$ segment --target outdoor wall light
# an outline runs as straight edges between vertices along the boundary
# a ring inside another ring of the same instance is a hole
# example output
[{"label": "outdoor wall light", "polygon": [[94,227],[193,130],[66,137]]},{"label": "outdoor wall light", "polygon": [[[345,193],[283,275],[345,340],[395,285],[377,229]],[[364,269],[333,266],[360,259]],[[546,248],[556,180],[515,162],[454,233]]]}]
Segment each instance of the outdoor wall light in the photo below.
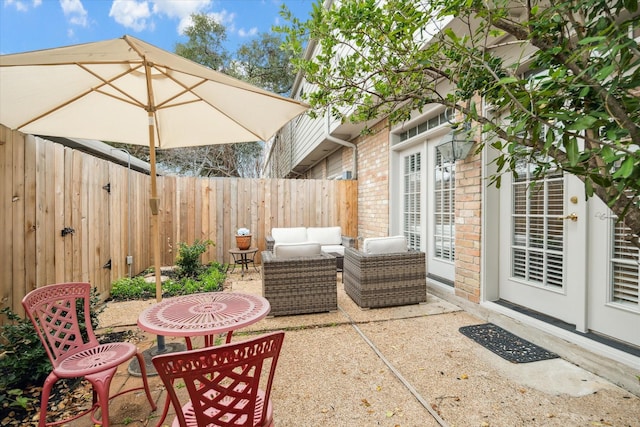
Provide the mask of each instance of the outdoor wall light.
[{"label": "outdoor wall light", "polygon": [[466,127],[463,129],[453,129],[443,137],[439,145],[436,147],[445,162],[453,162],[460,159],[465,159],[468,155],[475,142],[471,137]]}]

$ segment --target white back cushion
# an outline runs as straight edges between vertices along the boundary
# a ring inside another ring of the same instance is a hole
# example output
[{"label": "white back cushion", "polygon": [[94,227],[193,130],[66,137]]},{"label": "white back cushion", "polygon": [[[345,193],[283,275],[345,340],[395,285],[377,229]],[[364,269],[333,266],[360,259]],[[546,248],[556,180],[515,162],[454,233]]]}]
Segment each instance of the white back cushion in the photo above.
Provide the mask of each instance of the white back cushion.
[{"label": "white back cushion", "polygon": [[273,251],[275,258],[282,258],[301,257],[319,255],[321,252],[321,247],[319,243],[305,243],[275,243]]},{"label": "white back cushion", "polygon": [[276,243],[299,243],[308,241],[307,236],[307,232],[305,227],[289,227],[287,228],[272,228],[271,235]]},{"label": "white back cushion", "polygon": [[309,241],[313,242],[317,242],[323,245],[341,245],[341,226],[336,226],[334,227],[311,227],[307,228],[307,237]]},{"label": "white back cushion", "polygon": [[363,252],[369,254],[380,254],[404,252],[408,251],[407,243],[405,237],[401,235],[397,236],[374,238],[366,238],[363,242]]}]

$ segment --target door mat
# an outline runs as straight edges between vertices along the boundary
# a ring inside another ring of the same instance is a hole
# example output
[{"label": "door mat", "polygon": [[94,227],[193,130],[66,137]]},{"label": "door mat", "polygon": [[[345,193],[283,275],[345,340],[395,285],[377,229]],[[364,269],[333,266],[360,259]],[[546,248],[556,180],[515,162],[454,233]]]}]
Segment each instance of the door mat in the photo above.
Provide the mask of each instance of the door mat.
[{"label": "door mat", "polygon": [[503,329],[491,323],[477,325],[465,326],[459,329],[460,332],[501,357],[513,363],[526,363],[557,358],[558,356]]}]

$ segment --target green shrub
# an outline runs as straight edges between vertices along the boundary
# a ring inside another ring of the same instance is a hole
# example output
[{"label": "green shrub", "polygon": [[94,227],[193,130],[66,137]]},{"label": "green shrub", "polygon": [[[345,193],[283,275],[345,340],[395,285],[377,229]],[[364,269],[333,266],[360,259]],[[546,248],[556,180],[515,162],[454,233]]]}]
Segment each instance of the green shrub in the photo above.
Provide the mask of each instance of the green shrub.
[{"label": "green shrub", "polygon": [[3,393],[14,388],[23,388],[29,384],[37,384],[42,383],[52,368],[44,347],[41,343],[36,331],[31,322],[28,318],[22,318],[13,312],[9,307],[5,307],[0,312],[9,320],[2,325],[0,335],[0,391],[0,400],[5,400]]},{"label": "green shrub", "polygon": [[218,291],[222,290],[222,286],[226,277],[223,267],[221,269],[219,264],[210,266],[199,278],[202,283],[202,292],[207,292]]},{"label": "green shrub", "polygon": [[[202,266],[199,274],[195,277],[185,276],[167,280],[162,285],[162,291],[163,297],[167,297],[202,292],[210,292],[222,290],[223,284],[226,277],[226,265],[214,262],[207,266]],[[133,278],[122,278],[112,283],[111,296],[112,300],[124,300],[147,299],[151,298],[155,296],[155,282],[147,283],[141,275]]]},{"label": "green shrub", "polygon": [[125,277],[112,283],[111,292],[111,298],[115,300],[125,300],[148,299],[154,297],[156,292],[155,287],[155,282],[150,283],[145,281],[143,276],[139,276],[131,278]]},{"label": "green shrub", "polygon": [[197,278],[202,273],[205,268],[202,263],[201,258],[202,254],[207,250],[209,246],[214,245],[213,241],[209,240],[202,240],[197,239],[191,246],[184,243],[179,243],[179,248],[178,255],[176,259],[176,264],[178,267],[178,273],[180,277],[184,277]]},{"label": "green shrub", "polygon": [[[23,389],[30,385],[41,385],[52,368],[50,361],[33,325],[28,318],[23,318],[12,311],[8,306],[0,310],[0,315],[4,315],[7,319],[0,328],[0,407],[6,402],[12,402],[8,405],[25,407],[25,397],[15,394],[16,389]],[[92,288],[90,299],[90,316],[92,327],[96,328],[98,324],[97,315],[101,309],[99,295],[96,288]],[[81,333],[86,337],[85,315],[82,304],[78,300],[77,310]]]}]

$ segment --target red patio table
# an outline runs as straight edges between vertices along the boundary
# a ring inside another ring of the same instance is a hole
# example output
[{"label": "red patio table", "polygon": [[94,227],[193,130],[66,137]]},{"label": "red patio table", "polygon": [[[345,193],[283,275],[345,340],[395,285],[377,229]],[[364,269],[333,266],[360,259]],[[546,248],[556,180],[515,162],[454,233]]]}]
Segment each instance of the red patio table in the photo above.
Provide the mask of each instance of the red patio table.
[{"label": "red patio table", "polygon": [[[230,343],[233,331],[250,325],[266,317],[270,310],[270,304],[267,299],[255,295],[232,292],[208,292],[167,298],[145,309],[139,316],[137,324],[142,330],[162,336],[173,336],[184,337],[188,348],[193,349],[191,337],[204,336],[204,346],[211,346],[215,344],[215,336],[227,332],[226,342]],[[168,413],[170,401],[168,395],[157,426],[161,426]]]},{"label": "red patio table", "polygon": [[188,349],[192,349],[191,337],[204,336],[205,346],[214,345],[215,335],[227,333],[226,343],[230,342],[233,331],[250,325],[266,317],[270,310],[270,305],[267,299],[260,296],[233,292],[208,292],[168,298],[147,308],[140,314],[137,322],[139,327],[148,332],[163,336],[175,336],[184,337],[187,344]]}]

